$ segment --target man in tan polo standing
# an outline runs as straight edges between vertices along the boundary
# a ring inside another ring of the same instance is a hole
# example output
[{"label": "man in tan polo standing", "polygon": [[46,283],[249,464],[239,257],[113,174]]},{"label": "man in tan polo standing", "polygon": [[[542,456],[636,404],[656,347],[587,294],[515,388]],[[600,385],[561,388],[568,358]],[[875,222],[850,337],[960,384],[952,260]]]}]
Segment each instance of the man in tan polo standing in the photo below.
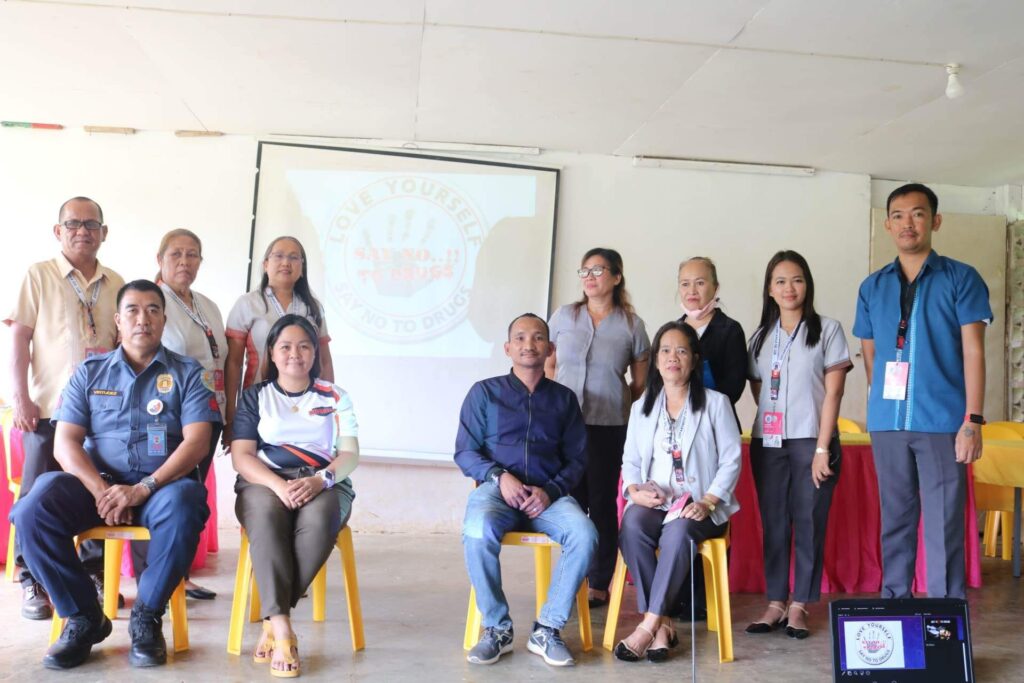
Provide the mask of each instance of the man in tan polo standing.
[{"label": "man in tan polo standing", "polygon": [[[53,234],[61,246],[61,253],[53,259],[29,266],[12,312],[4,320],[12,332],[10,367],[15,428],[23,431],[24,460],[21,497],[25,498],[37,477],[44,473],[61,469],[54,457],[54,427],[50,422],[62,390],[78,364],[87,357],[112,350],[116,344],[117,330],[114,319],[116,294],[124,283],[123,277],[98,263],[97,253],[108,234],[101,207],[88,197],[74,197],[61,206]],[[23,591],[22,616],[31,619],[49,619],[52,613],[50,602],[42,586],[35,581],[23,560],[16,536],[16,560]],[[102,573],[102,545],[83,546],[82,559],[95,577]]]}]

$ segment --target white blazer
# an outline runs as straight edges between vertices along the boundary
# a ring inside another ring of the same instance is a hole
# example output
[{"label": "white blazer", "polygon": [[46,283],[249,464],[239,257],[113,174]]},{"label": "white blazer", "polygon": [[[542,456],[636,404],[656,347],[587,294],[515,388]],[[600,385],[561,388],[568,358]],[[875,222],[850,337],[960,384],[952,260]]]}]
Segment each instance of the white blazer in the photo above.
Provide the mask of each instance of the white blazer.
[{"label": "white blazer", "polygon": [[[688,487],[697,501],[707,493],[722,500],[710,515],[715,524],[724,524],[740,507],[734,495],[741,467],[741,439],[729,399],[719,392],[707,389],[705,405],[702,410],[694,412],[689,401],[685,407],[687,413],[681,441],[683,468]],[[649,480],[656,446],[654,442],[664,390],[659,393],[649,416],[642,413],[644,395],[632,405],[628,425],[622,465],[622,494],[628,498],[626,493],[629,486],[642,484]]]}]

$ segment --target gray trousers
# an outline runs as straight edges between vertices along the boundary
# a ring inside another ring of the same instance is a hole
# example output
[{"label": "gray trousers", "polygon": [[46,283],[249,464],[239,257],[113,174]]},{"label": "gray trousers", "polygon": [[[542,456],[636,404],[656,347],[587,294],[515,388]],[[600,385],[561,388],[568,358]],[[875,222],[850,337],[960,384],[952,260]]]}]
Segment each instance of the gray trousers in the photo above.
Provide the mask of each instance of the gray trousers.
[{"label": "gray trousers", "polygon": [[332,552],[337,536],[348,516],[353,495],[346,480],[319,494],[311,501],[296,510],[289,510],[271,489],[258,484],[251,484],[239,476],[236,483],[236,515],[248,535],[253,568],[261,600],[263,617],[288,615]]},{"label": "gray trousers", "polygon": [[881,507],[881,540],[883,567],[882,598],[911,598],[918,543],[917,530],[923,506],[924,535],[927,570],[928,597],[964,598],[966,588],[964,538],[966,487],[966,465],[955,461],[955,433],[931,433],[900,431],[871,432],[872,449],[878,478]]},{"label": "gray trousers", "polygon": [[667,615],[677,606],[681,591],[689,575],[690,561],[690,539],[696,544],[708,539],[722,536],[727,528],[726,524],[718,525],[709,517],[700,521],[680,518],[663,525],[666,511],[631,504],[625,511],[619,533],[619,544],[624,560],[634,579],[639,613],[643,614],[648,612],[663,616]]},{"label": "gray trousers", "polygon": [[829,511],[841,463],[841,450],[837,436],[830,443],[830,466],[834,473],[816,489],[810,475],[817,439],[785,439],[781,448],[764,448],[762,439],[752,439],[750,447],[751,468],[757,490],[763,530],[763,549],[767,599],[771,601],[787,601],[789,597],[791,543],[795,562],[792,598],[797,602],[817,602],[820,598],[823,558]]}]

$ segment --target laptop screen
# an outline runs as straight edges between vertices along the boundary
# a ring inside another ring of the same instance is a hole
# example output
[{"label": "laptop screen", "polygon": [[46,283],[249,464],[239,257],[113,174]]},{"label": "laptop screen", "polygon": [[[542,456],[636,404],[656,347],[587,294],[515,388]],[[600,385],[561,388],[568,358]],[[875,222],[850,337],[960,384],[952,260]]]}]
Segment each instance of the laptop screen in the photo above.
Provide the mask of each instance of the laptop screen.
[{"label": "laptop screen", "polygon": [[918,599],[854,599],[833,601],[830,605],[834,681],[862,681],[869,683],[974,683],[967,603],[961,599]]}]

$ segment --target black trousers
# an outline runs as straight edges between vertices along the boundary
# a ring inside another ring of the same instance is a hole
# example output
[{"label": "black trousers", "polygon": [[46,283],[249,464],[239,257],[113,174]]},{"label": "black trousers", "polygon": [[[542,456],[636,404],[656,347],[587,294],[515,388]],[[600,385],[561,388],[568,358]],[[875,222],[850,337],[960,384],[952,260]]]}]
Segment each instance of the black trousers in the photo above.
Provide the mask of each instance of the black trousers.
[{"label": "black trousers", "polygon": [[839,475],[841,452],[838,436],[834,435],[830,444],[830,466],[834,473],[816,489],[811,478],[811,466],[817,441],[813,439],[784,439],[781,448],[764,448],[762,439],[751,439],[750,454],[752,472],[757,490],[762,521],[764,562],[768,601],[786,601],[790,595],[789,586],[791,542],[795,561],[792,599],[798,602],[815,602],[819,600],[823,567],[823,557],[828,517],[835,485]]},{"label": "black trousers", "polygon": [[623,451],[627,427],[587,425],[587,466],[584,477],[572,494],[583,510],[590,518],[598,533],[598,547],[588,574],[590,589],[607,591],[614,570],[618,546],[618,500]]},{"label": "black trousers", "polygon": [[[54,456],[55,428],[48,419],[41,417],[34,432],[22,432],[22,442],[24,457],[21,487],[19,499],[24,499],[30,492],[36,480],[43,474],[63,471]],[[82,543],[79,548],[79,558],[89,575],[103,575],[103,542],[98,540],[90,540]],[[15,566],[18,580],[25,586],[36,583],[24,559],[21,546],[21,536],[15,528]]]}]

